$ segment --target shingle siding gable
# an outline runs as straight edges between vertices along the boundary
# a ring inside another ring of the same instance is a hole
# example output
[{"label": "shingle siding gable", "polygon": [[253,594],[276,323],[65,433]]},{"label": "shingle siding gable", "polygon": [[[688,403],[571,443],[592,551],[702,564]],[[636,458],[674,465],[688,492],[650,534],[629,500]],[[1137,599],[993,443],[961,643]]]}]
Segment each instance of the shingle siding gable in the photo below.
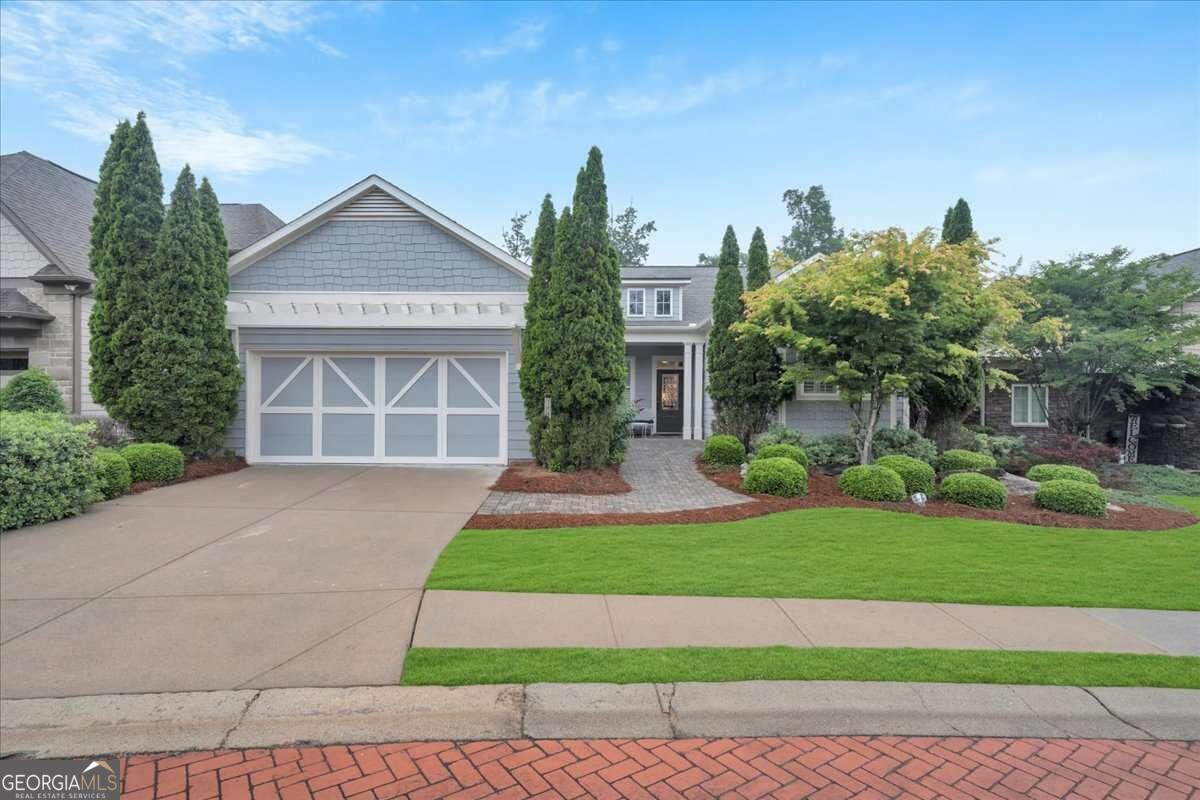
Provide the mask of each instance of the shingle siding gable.
[{"label": "shingle siding gable", "polygon": [[424,219],[398,219],[376,220],[335,219],[326,222],[300,238],[271,253],[231,277],[232,291],[251,291],[488,292],[521,292],[526,290],[526,280]]}]

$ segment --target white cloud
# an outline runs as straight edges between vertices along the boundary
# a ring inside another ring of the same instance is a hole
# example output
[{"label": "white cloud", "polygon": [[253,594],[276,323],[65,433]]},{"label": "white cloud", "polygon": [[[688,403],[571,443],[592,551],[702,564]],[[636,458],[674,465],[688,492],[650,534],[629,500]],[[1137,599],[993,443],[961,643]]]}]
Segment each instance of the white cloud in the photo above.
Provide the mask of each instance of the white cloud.
[{"label": "white cloud", "polygon": [[622,49],[622,45],[621,41],[611,36],[607,36],[602,39],[600,43],[600,48],[603,52],[612,53],[620,51]]},{"label": "white cloud", "polygon": [[[29,2],[4,6],[0,38],[3,43],[2,71],[6,82],[38,93],[51,108],[50,125],[98,142],[106,142],[117,120],[144,110],[148,116],[160,161],[171,168],[188,161],[196,170],[239,175],[305,162],[324,150],[294,133],[252,127],[224,99],[188,84],[187,59],[212,52],[268,48],[300,34],[313,25],[319,13],[312,2],[225,2],[60,3]],[[308,41],[331,56],[337,50],[310,36]],[[154,77],[138,79],[139,72]]]},{"label": "white cloud", "polygon": [[324,54],[337,59],[344,59],[348,58],[347,53],[328,43],[311,35],[305,38],[311,44]]},{"label": "white cloud", "polygon": [[507,81],[492,81],[477,87],[435,96],[409,93],[367,104],[366,109],[377,131],[384,135],[404,140],[408,143],[437,148],[457,148],[467,143],[486,143],[503,138],[521,138],[537,132],[558,121],[586,97],[585,90],[561,90],[553,81],[541,80],[528,89],[516,89]]},{"label": "white cloud", "polygon": [[849,52],[841,53],[826,53],[821,55],[818,60],[817,65],[818,69],[823,72],[829,72],[843,69],[856,63],[859,59],[857,53]]},{"label": "white cloud", "polygon": [[539,49],[543,42],[543,35],[548,25],[548,21],[542,20],[534,20],[519,23],[497,42],[471,49],[466,49],[462,51],[463,56],[469,59],[484,59],[500,57],[518,51],[533,51]]},{"label": "white cloud", "polygon": [[765,83],[767,72],[752,66],[744,66],[727,71],[706,76],[697,81],[686,83],[677,87],[667,87],[633,88],[618,90],[608,94],[606,99],[610,113],[619,117],[634,117],[660,114],[664,115],[677,114],[705,105],[719,97],[735,95]]}]

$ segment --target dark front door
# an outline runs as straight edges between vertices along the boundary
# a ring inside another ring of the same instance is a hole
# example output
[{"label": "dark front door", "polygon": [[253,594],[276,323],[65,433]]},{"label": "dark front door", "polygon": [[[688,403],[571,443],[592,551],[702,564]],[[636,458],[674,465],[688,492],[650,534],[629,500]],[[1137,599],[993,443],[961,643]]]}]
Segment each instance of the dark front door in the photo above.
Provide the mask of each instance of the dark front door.
[{"label": "dark front door", "polygon": [[656,415],[657,421],[656,430],[657,434],[682,434],[683,424],[684,393],[683,388],[683,372],[679,370],[661,370],[657,372]]}]

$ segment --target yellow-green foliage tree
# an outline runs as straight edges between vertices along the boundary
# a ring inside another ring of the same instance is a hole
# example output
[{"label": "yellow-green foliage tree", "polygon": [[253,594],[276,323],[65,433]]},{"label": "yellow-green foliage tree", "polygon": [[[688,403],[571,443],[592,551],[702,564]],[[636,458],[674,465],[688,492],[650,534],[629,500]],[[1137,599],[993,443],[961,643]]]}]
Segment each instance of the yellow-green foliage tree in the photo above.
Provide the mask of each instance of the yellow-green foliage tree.
[{"label": "yellow-green foliage tree", "polygon": [[843,249],[780,283],[769,283],[747,296],[747,322],[738,327],[741,331],[765,333],[777,346],[793,348],[800,359],[785,370],[785,381],[816,380],[834,384],[855,415],[855,434],[861,464],[871,463],[873,441],[880,416],[890,395],[915,391],[935,376],[971,371],[978,357],[977,341],[958,341],[952,332],[963,329],[959,319],[1002,316],[1006,303],[995,293],[984,291],[987,248],[973,237],[959,244],[940,243],[932,231],[925,230],[910,238],[900,229],[851,236]]}]

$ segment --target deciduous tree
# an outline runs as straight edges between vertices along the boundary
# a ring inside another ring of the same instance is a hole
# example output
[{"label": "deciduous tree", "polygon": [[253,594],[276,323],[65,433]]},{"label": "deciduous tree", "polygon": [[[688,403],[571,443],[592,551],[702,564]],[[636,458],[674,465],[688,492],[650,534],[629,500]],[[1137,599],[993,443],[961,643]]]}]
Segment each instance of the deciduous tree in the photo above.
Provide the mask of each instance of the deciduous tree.
[{"label": "deciduous tree", "polygon": [[645,264],[649,249],[649,236],[656,231],[655,221],[651,220],[639,226],[637,222],[637,209],[631,204],[621,213],[610,219],[609,233],[612,244],[617,254],[619,266],[640,266]]},{"label": "deciduous tree", "polygon": [[518,212],[511,217],[509,226],[502,231],[502,239],[506,250],[515,258],[525,261],[529,261],[532,255],[532,245],[524,229],[531,212]]},{"label": "deciduous tree", "polygon": [[784,192],[783,199],[789,215],[793,220],[793,228],[782,240],[781,247],[790,258],[797,262],[802,261],[818,253],[830,254],[841,248],[844,240],[843,230],[836,227],[830,204],[822,185],[813,185],[806,192],[799,189],[790,189]]}]

